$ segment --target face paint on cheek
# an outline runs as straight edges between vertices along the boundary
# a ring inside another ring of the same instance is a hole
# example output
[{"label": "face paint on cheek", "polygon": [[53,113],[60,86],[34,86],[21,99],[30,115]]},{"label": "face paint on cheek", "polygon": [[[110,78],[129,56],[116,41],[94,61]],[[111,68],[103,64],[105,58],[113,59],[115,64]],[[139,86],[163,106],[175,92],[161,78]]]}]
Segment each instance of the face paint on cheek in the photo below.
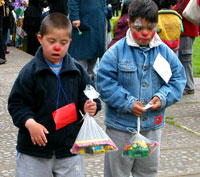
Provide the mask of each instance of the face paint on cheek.
[{"label": "face paint on cheek", "polygon": [[156,31],[154,31],[151,36],[151,38],[152,40],[155,35]]},{"label": "face paint on cheek", "polygon": [[136,41],[139,37],[139,33],[135,32],[132,33],[132,34],[135,40],[136,38]]}]

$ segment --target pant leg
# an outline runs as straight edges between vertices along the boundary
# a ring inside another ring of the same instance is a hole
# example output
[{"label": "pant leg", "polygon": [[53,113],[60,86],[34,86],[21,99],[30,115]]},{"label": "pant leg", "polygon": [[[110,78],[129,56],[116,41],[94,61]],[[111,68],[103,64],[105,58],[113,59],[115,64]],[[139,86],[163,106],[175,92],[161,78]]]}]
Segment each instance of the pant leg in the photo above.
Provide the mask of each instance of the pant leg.
[{"label": "pant leg", "polygon": [[111,128],[107,127],[106,130],[107,135],[109,136],[116,145],[118,147],[118,151],[108,152],[105,154],[104,163],[104,177],[129,177],[130,173],[134,163],[134,160],[122,155],[124,147],[126,142],[132,138],[133,134],[128,132],[121,131]]},{"label": "pant leg", "polygon": [[158,172],[159,165],[160,159],[160,151],[161,133],[161,129],[159,129],[155,130],[142,132],[140,133],[148,139],[153,140],[159,142],[159,146],[155,149],[150,156],[146,158],[136,159],[133,166],[132,171],[132,173],[133,177],[156,177]]},{"label": "pant leg", "polygon": [[52,177],[52,167],[53,163],[52,159],[49,159],[34,157],[21,153],[18,153],[16,163],[16,176],[14,177]]},{"label": "pant leg", "polygon": [[53,172],[53,176],[56,177],[84,177],[84,172],[83,157],[79,155],[75,155],[77,156],[70,157],[59,159],[54,159]]},{"label": "pant leg", "polygon": [[3,33],[3,17],[4,16],[0,15],[0,57],[1,59],[5,59],[5,45]]},{"label": "pant leg", "polygon": [[89,74],[94,74],[93,70],[95,66],[97,59],[92,59],[88,60],[84,59],[76,59],[86,70],[88,73]]},{"label": "pant leg", "polygon": [[192,62],[193,58],[193,43],[195,38],[194,37],[182,36],[180,37],[180,41],[179,58],[180,60],[185,69],[187,80],[186,86],[185,89],[192,90],[196,89],[194,88],[193,71],[193,66]]}]

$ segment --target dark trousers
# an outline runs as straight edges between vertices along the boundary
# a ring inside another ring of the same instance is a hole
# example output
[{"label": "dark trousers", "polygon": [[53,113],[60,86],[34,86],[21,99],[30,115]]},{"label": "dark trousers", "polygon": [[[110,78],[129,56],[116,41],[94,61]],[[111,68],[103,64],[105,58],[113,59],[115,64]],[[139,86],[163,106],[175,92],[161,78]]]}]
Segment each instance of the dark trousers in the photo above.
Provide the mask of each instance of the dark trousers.
[{"label": "dark trousers", "polygon": [[3,33],[3,16],[0,15],[0,57],[1,59],[5,59],[5,45]]}]

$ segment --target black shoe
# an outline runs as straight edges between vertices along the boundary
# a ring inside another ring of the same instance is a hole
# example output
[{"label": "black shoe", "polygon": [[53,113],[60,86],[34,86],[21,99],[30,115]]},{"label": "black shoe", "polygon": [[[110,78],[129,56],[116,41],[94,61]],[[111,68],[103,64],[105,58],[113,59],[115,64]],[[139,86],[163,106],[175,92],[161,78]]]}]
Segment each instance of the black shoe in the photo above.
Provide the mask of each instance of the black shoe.
[{"label": "black shoe", "polygon": [[8,61],[5,59],[0,58],[0,64],[4,64]]},{"label": "black shoe", "polygon": [[185,89],[183,93],[183,95],[192,94],[196,93],[194,92],[196,91],[192,90]]}]

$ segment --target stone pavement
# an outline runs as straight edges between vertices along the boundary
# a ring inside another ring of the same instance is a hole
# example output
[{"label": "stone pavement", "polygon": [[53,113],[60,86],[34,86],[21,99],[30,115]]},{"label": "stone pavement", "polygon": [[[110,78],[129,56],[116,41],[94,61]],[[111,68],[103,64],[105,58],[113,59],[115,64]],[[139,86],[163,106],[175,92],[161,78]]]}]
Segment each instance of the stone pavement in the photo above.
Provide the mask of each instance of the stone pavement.
[{"label": "stone pavement", "polygon": [[[158,177],[200,177],[200,78],[195,78],[196,92],[194,95],[188,95],[184,96],[181,102],[175,104],[167,109],[166,113],[168,122],[162,130],[161,157],[161,162],[159,170]],[[16,149],[15,151],[17,132],[17,128],[13,126],[13,124],[7,110],[7,98],[13,83],[19,71],[25,63],[26,64],[32,57],[32,56],[13,47],[8,48],[12,52],[7,57],[7,63],[3,65],[0,65],[0,143],[0,177],[14,177],[15,167],[15,163]],[[103,155],[99,155],[97,156],[85,156],[85,177],[103,177]],[[95,120],[104,128],[103,124],[104,114],[104,109],[96,115]]]}]

